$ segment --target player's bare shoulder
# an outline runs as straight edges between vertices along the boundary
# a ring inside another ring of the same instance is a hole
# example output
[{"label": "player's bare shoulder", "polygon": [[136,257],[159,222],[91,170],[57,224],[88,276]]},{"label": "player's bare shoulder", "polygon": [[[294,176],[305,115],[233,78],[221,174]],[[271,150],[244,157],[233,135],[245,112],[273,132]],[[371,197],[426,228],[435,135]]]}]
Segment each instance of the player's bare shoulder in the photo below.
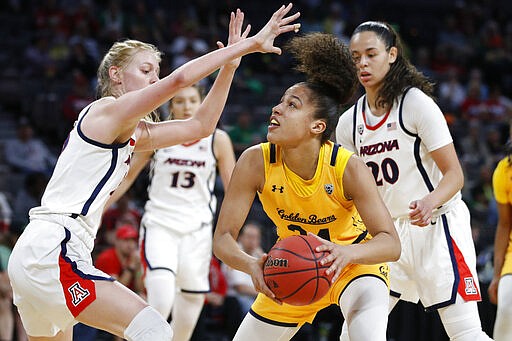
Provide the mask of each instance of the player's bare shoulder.
[{"label": "player's bare shoulder", "polygon": [[258,191],[262,189],[265,181],[265,170],[264,159],[262,151],[260,145],[256,145],[248,148],[240,155],[236,164],[234,174],[238,174],[243,177],[244,181],[252,183],[258,190]]}]

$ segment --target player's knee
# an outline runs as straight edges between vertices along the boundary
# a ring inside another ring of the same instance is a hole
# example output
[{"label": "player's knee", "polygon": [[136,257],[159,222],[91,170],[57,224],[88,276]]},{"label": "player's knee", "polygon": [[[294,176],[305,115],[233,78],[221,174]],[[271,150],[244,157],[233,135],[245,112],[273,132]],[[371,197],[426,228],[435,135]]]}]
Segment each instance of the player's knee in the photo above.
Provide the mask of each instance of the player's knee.
[{"label": "player's knee", "polygon": [[480,320],[477,318],[466,316],[466,318],[463,318],[457,321],[445,322],[444,326],[450,339],[454,341],[483,341],[492,340],[482,330]]},{"label": "player's knee", "polygon": [[124,332],[124,337],[129,341],[170,341],[172,338],[172,330],[170,326],[154,308],[148,306],[139,312],[134,318]]}]

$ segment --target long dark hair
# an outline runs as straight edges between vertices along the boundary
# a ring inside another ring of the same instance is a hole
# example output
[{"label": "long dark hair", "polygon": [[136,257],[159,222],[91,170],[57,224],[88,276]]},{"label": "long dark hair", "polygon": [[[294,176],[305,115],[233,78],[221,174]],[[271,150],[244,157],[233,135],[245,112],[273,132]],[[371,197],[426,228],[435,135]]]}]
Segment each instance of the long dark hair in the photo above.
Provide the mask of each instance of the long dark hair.
[{"label": "long dark hair", "polygon": [[297,62],[295,69],[305,75],[306,81],[301,83],[311,90],[312,94],[311,98],[316,107],[314,118],[326,120],[326,128],[322,135],[322,143],[328,140],[334,131],[337,120],[341,112],[341,105],[346,103],[352,96],[357,86],[357,73],[348,47],[332,34],[318,33],[310,33],[303,36],[295,36],[285,47],[294,57]]},{"label": "long dark hair", "polygon": [[359,25],[353,32],[352,37],[358,33],[371,31],[375,33],[380,40],[384,43],[387,52],[393,47],[397,48],[397,57],[394,63],[391,64],[390,69],[387,73],[377,94],[375,106],[389,109],[407,87],[417,87],[429,96],[433,96],[434,83],[432,82],[412,65],[405,55],[402,41],[400,37],[393,27],[384,22],[368,21]]}]

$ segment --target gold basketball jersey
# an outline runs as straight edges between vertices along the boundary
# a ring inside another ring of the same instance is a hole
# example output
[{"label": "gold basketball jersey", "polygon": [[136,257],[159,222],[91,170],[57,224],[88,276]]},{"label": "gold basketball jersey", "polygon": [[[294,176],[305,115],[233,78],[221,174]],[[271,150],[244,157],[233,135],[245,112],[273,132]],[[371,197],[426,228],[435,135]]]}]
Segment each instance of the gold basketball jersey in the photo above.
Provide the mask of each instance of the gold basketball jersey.
[{"label": "gold basketball jersey", "polygon": [[[510,159],[508,155],[499,162],[493,174],[493,189],[495,198],[498,203],[506,205],[512,205],[512,167]],[[510,233],[507,251],[501,273],[502,276],[506,274],[512,274],[512,233]]]},{"label": "gold basketball jersey", "polygon": [[310,232],[338,244],[345,245],[359,243],[371,238],[352,201],[345,198],[342,182],[342,177],[347,163],[352,153],[328,140],[321,146],[317,167],[313,179],[305,180],[287,168],[282,160],[280,147],[269,143],[260,144],[263,153],[265,166],[265,183],[262,192],[258,194],[260,200],[266,213],[276,226],[279,239],[298,234],[304,235]]}]

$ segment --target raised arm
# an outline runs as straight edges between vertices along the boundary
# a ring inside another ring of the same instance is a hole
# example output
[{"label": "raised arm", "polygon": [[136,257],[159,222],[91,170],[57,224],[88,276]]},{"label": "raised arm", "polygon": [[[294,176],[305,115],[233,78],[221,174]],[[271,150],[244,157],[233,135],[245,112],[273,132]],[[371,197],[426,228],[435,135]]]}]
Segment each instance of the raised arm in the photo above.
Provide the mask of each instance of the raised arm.
[{"label": "raised arm", "polygon": [[215,133],[214,144],[214,152],[217,159],[218,169],[219,174],[223,185],[224,191],[228,191],[227,190],[236,161],[232,143],[230,138],[228,134],[224,130],[217,129]]},{"label": "raised arm", "polygon": [[[241,12],[231,16],[230,29],[230,37],[234,43],[226,47],[211,52],[187,63],[177,69],[167,76],[144,88],[128,92],[117,98],[111,97],[105,98],[92,105],[89,116],[101,116],[96,120],[84,120],[85,129],[94,135],[96,130],[107,126],[112,127],[111,132],[101,132],[99,141],[108,143],[126,141],[131,134],[138,121],[148,113],[154,110],[170,99],[181,89],[192,84],[196,83],[230,61],[244,55],[256,52],[267,53],[281,53],[280,49],[273,46],[274,40],[280,34],[298,29],[298,24],[289,24],[301,14],[297,13],[285,18],[292,7],[291,3],[287,6],[283,6],[274,13],[266,25],[254,36],[247,38],[241,33],[242,22],[240,18]],[[216,115],[207,122],[201,122],[201,115],[196,119],[202,124],[186,128],[199,129],[195,134],[194,138],[206,136],[212,131],[211,122],[216,123],[221,112],[211,110],[203,115]],[[229,90],[234,70],[230,69],[220,73],[218,79],[221,84],[218,91],[214,91],[215,95],[228,96],[219,93]],[[185,134],[182,141],[178,138],[164,141],[165,145],[186,142],[190,135]],[[160,143],[160,132],[153,134],[155,149]],[[172,127],[172,132],[167,131],[167,135],[180,134]],[[223,107],[222,100],[218,101]]]}]

